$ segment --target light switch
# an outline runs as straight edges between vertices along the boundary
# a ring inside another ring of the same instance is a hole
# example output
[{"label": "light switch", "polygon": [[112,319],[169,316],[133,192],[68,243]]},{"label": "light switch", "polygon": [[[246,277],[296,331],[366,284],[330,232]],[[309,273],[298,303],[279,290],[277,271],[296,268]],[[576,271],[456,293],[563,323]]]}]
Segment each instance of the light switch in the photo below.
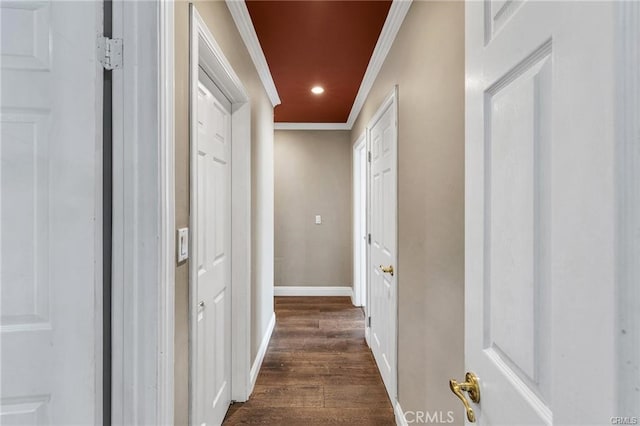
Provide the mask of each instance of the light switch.
[{"label": "light switch", "polygon": [[177,249],[177,256],[178,262],[182,262],[188,259],[188,255],[189,237],[188,228],[178,228]]},{"label": "light switch", "polygon": [[321,215],[316,215],[315,218],[315,224],[320,225],[318,224],[322,224],[322,219]]}]

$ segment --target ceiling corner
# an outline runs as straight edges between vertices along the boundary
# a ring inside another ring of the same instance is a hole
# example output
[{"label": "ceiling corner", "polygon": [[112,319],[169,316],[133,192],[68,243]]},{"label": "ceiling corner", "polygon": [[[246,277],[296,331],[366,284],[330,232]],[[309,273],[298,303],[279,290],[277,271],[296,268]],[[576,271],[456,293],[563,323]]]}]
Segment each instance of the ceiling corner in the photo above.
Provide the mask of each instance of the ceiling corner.
[{"label": "ceiling corner", "polygon": [[279,105],[281,101],[266,60],[246,5],[244,0],[225,0],[237,28],[255,66],[267,94],[273,106]]},{"label": "ceiling corner", "polygon": [[385,61],[397,34],[412,3],[412,0],[393,0],[392,4],[367,68],[346,123],[349,129],[352,128],[364,104],[381,68]]}]

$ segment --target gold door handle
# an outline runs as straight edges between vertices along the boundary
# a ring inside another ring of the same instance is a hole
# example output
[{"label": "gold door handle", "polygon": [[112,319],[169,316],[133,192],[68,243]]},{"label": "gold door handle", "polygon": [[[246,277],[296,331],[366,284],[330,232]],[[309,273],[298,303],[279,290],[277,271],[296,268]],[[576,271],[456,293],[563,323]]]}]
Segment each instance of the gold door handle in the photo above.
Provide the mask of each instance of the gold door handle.
[{"label": "gold door handle", "polygon": [[391,265],[387,267],[382,266],[384,265],[380,265],[380,268],[383,273],[388,273],[392,276],[394,276],[394,269],[392,265]]},{"label": "gold door handle", "polygon": [[474,423],[476,420],[475,414],[473,410],[470,406],[463,392],[467,392],[472,402],[476,403],[480,403],[480,389],[477,376],[471,372],[467,372],[465,378],[465,383],[459,383],[455,380],[450,380],[450,388],[455,395],[461,400],[466,410],[467,417],[469,422]]}]

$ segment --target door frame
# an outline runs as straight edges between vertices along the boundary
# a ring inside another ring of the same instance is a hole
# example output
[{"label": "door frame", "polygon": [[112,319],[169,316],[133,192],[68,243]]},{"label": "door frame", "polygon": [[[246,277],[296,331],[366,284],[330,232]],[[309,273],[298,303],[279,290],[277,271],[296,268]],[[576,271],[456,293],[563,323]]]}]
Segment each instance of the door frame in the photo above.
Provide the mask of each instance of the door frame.
[{"label": "door frame", "polygon": [[174,424],[174,313],[175,273],[174,88],[174,0],[158,2],[133,2],[125,0],[111,0],[113,9],[113,38],[123,40],[122,67],[113,71],[113,107],[112,128],[113,134],[112,321],[112,424]]},{"label": "door frame", "polygon": [[[359,249],[361,242],[361,237],[359,234],[363,221],[368,233],[368,217],[369,209],[368,202],[369,198],[368,187],[368,167],[367,154],[369,149],[366,129],[356,141],[353,147],[352,157],[353,157],[352,173],[353,193],[353,263],[353,305],[364,307],[366,317],[368,307],[367,296],[369,257],[368,244],[364,254]],[[358,269],[362,267],[363,261],[365,264],[365,274],[363,278],[358,275]],[[365,169],[365,181],[363,186],[361,180],[363,166]],[[360,207],[363,193],[365,198],[365,206],[364,210]],[[361,151],[364,151],[365,158],[364,163],[361,158]]]},{"label": "door frame", "polygon": [[161,266],[159,324],[159,337],[158,400],[158,418],[161,425],[174,423],[174,361],[175,339],[175,284],[176,250],[175,201],[175,109],[174,105],[175,87],[174,70],[175,66],[174,51],[174,31],[175,21],[173,0],[159,2],[159,90],[160,106],[159,110],[160,126],[160,167],[161,213],[160,259]]},{"label": "door frame", "polygon": [[619,416],[636,416],[639,398],[634,390],[640,385],[640,376],[637,372],[640,365],[640,331],[638,307],[640,303],[640,291],[637,285],[640,279],[640,236],[637,232],[640,227],[640,191],[637,184],[640,180],[640,112],[640,89],[637,78],[640,68],[640,52],[637,41],[640,36],[640,4],[636,2],[619,2],[616,9],[617,43],[615,54],[619,64],[616,71],[616,139],[617,199],[616,212],[618,221],[616,232],[617,241],[616,288],[617,292],[616,309],[616,325],[627,333],[616,333],[617,357],[617,391],[620,396],[617,407]]},{"label": "door frame", "polygon": [[[399,86],[395,85],[391,92],[387,95],[370,120],[366,128],[367,139],[370,150],[371,148],[371,129],[390,107],[392,110],[392,115],[395,122],[395,158],[396,210],[395,232],[396,242],[395,258],[394,259],[396,295],[392,317],[393,325],[390,329],[393,331],[392,342],[394,358],[392,364],[392,395],[389,395],[393,407],[395,407],[398,401],[398,309],[400,268],[398,264],[398,220],[399,216],[398,189],[398,171],[399,117],[398,97],[399,99]],[[368,187],[369,194],[371,190],[371,176],[372,170],[371,163],[367,162],[368,171],[367,175]],[[369,196],[367,204],[369,224],[371,222],[371,198]],[[368,266],[367,276],[369,276],[372,267],[371,258],[371,250],[369,247]],[[370,332],[370,325],[367,321],[365,336],[369,345]],[[371,291],[367,287],[367,306],[370,306],[370,297]],[[367,309],[367,313],[371,312]]]},{"label": "door frame", "polygon": [[[197,232],[196,199],[193,191],[197,177],[197,148],[197,96],[199,67],[203,68],[216,85],[232,104],[231,119],[231,218],[231,282],[229,287],[231,294],[231,400],[236,401],[247,401],[250,391],[250,323],[251,237],[251,145],[250,130],[251,120],[249,95],[194,5],[190,3],[190,45],[189,49],[190,107],[189,113],[190,135],[190,236]],[[191,260],[189,269],[189,422],[193,421],[195,410],[195,370],[197,307],[196,292],[197,264]],[[190,238],[189,256],[192,260],[198,255],[194,237]]]}]

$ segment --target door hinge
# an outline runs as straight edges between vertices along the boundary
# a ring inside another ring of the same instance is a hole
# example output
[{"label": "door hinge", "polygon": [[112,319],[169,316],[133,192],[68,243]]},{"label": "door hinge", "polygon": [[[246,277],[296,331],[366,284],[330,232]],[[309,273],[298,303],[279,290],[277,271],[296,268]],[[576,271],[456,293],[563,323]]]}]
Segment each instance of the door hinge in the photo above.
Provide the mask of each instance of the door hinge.
[{"label": "door hinge", "polygon": [[367,327],[369,327],[370,329],[371,325],[371,318],[370,315],[367,319]]},{"label": "door hinge", "polygon": [[370,246],[371,242],[371,235],[369,232],[368,237],[368,243]]},{"label": "door hinge", "polygon": [[368,151],[368,161],[370,164],[371,160],[371,151]]},{"label": "door hinge", "polygon": [[98,57],[101,63],[106,70],[120,69],[123,65],[123,39],[113,39],[105,37],[99,37],[97,45],[98,53]]}]

